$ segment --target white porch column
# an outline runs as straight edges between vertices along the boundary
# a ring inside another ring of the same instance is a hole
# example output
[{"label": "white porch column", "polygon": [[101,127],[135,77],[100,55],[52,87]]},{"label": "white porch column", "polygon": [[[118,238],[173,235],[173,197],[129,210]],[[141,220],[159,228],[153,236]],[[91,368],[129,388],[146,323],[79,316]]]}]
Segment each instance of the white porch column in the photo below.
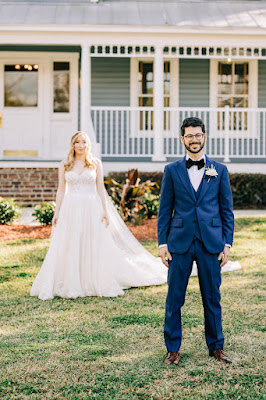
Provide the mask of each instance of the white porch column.
[{"label": "white porch column", "polygon": [[229,115],[230,111],[229,110],[229,106],[225,106],[225,123],[224,121],[225,128],[224,132],[225,136],[225,147],[224,162],[230,162],[229,153],[229,119]]},{"label": "white porch column", "polygon": [[166,159],[163,153],[163,140],[164,118],[164,114],[163,110],[164,106],[164,71],[163,50],[163,46],[156,46],[155,50],[154,67],[154,154],[152,160],[155,161],[165,161]]},{"label": "white porch column", "polygon": [[92,146],[92,152],[95,157],[101,158],[100,145],[96,141],[96,136],[91,117],[91,65],[90,46],[87,44],[82,44],[81,49],[81,71],[80,98],[81,126],[81,130],[89,134],[91,140]]}]

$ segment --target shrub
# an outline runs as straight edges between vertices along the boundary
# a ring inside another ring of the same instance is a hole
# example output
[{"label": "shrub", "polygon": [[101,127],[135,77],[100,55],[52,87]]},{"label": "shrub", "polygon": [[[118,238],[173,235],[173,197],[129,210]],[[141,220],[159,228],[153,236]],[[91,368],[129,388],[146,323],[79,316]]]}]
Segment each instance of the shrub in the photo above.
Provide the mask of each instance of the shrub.
[{"label": "shrub", "polygon": [[[233,198],[234,209],[246,209],[250,208],[257,209],[266,209],[266,175],[264,174],[231,173],[230,176],[230,180]],[[149,180],[157,183],[159,187],[154,187],[153,195],[159,195],[163,174],[162,172],[139,172],[139,176],[142,182]],[[108,177],[112,176],[118,183],[124,182],[127,176],[127,172],[109,172]]]},{"label": "shrub", "polygon": [[139,224],[143,219],[150,218],[158,213],[158,195],[153,195],[154,191],[159,189],[158,184],[148,180],[144,182],[140,182],[139,174],[137,169],[129,171],[122,184],[113,179],[108,175],[109,179],[105,180],[106,187],[108,192],[116,206],[117,209],[120,209],[124,221],[129,221],[135,224]]},{"label": "shrub", "polygon": [[36,221],[37,220],[41,223],[47,225],[51,225],[54,214],[55,208],[55,202],[44,202],[40,205],[35,206],[34,213],[31,215],[35,217]]},{"label": "shrub", "polygon": [[146,218],[150,219],[154,216],[157,216],[159,209],[159,195],[155,195],[150,193],[145,193],[141,200],[141,204],[145,204],[147,208]]},{"label": "shrub", "polygon": [[234,209],[245,209],[249,208],[260,209],[266,209],[266,175],[262,174],[250,174],[240,173],[238,174],[230,174],[230,180],[233,198]]},{"label": "shrub", "polygon": [[[139,173],[140,182],[143,182],[150,181],[156,184],[158,184],[157,185],[153,187],[153,194],[158,195],[159,195],[160,191],[161,181],[162,183],[163,172],[139,172],[138,175]],[[107,175],[106,179],[107,181],[110,179],[114,179],[117,183],[124,184],[128,176],[128,172],[111,172]]]},{"label": "shrub", "polygon": [[19,206],[16,203],[14,199],[8,199],[0,197],[0,224],[4,225],[14,221],[16,219],[21,215],[21,210]]}]

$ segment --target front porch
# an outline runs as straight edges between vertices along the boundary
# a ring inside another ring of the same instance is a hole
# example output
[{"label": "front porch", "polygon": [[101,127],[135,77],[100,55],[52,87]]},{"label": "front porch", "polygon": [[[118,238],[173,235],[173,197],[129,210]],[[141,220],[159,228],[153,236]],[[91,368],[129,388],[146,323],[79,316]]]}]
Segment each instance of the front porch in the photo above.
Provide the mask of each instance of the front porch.
[{"label": "front porch", "polygon": [[[167,107],[162,109],[162,114],[156,118],[154,107],[115,107],[91,106],[91,112],[92,122],[96,139],[103,161],[114,161],[124,159],[143,161],[168,161],[182,157],[185,153],[184,147],[180,141],[180,127],[184,118],[194,116],[201,118],[205,124],[207,135],[206,152],[209,156],[225,163],[232,162],[238,163],[257,162],[264,162],[266,157],[266,109],[262,108],[251,109],[247,108],[231,108],[227,106],[222,108],[198,107]],[[154,130],[154,120],[162,120],[162,132]]]},{"label": "front porch", "polygon": [[[114,33],[110,37],[90,34],[86,36],[82,31],[73,39],[66,38],[64,44],[60,47],[57,40],[50,33],[38,39],[38,46],[32,47],[32,37],[28,38],[27,48],[20,41],[16,48],[10,43],[1,47],[0,128],[1,132],[0,149],[0,167],[54,168],[58,166],[58,162],[66,157],[70,138],[76,130],[80,129],[88,133],[92,141],[93,153],[103,160],[105,173],[137,167],[141,170],[163,170],[165,163],[184,156],[184,149],[180,141],[180,127],[184,118],[190,116],[198,116],[205,122],[207,134],[206,153],[211,157],[228,164],[230,172],[264,172],[266,157],[266,49],[262,41],[239,47],[237,38],[232,34],[230,46],[221,46],[222,38],[211,38],[205,34],[197,38],[190,36],[183,40],[172,34],[165,35],[164,40],[151,33],[144,37],[135,34],[129,35],[121,45],[121,36]],[[6,100],[7,84],[11,74],[19,74],[17,67],[26,75],[36,74],[34,92],[37,100],[34,104],[15,106]],[[61,74],[65,79],[65,88],[61,106],[57,107],[58,78]],[[26,67],[38,67],[36,71],[24,72]],[[39,125],[32,123],[34,115]]]}]

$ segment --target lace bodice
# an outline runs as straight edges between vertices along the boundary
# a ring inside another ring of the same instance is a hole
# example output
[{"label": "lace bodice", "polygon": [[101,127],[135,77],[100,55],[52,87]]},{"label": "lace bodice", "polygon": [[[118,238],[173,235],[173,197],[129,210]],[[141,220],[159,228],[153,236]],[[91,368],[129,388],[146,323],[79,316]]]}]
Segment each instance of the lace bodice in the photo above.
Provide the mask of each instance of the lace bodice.
[{"label": "lace bodice", "polygon": [[68,193],[96,193],[96,170],[94,169],[86,169],[80,174],[79,174],[74,171],[67,171],[65,174],[65,179],[67,183]]}]

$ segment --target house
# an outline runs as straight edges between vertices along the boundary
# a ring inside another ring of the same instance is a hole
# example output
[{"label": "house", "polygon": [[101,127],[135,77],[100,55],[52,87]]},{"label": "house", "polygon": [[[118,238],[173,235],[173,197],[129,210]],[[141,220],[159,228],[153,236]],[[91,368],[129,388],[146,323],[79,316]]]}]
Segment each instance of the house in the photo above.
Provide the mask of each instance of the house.
[{"label": "house", "polygon": [[54,198],[58,163],[66,156],[71,136],[79,129],[88,132],[93,144],[93,153],[102,159],[105,172],[125,170],[132,166],[147,171],[163,170],[165,163],[183,157],[184,151],[179,139],[179,127],[186,116],[194,115],[203,118],[208,133],[207,152],[211,157],[226,164],[231,172],[266,172],[266,1],[251,1],[165,0],[0,0],[0,196],[22,198],[28,205]]}]

